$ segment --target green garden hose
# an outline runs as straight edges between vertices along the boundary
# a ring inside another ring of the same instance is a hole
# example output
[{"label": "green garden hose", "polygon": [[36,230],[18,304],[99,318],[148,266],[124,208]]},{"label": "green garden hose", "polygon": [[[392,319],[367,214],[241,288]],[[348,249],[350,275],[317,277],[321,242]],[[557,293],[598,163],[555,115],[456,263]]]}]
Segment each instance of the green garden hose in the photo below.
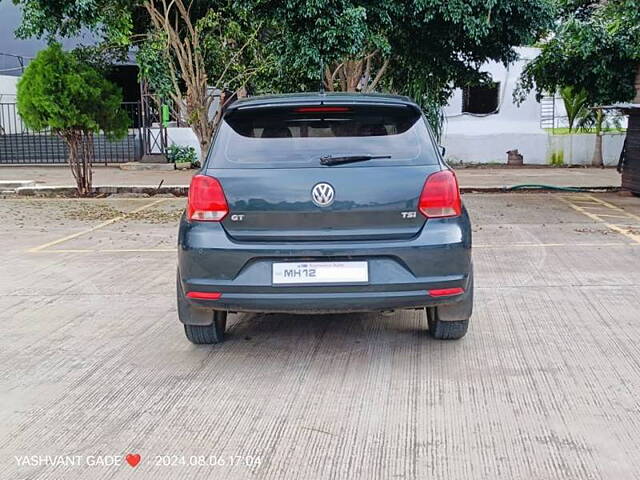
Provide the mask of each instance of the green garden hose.
[{"label": "green garden hose", "polygon": [[540,189],[549,190],[563,191],[574,192],[585,192],[589,190],[583,188],[567,187],[556,186],[552,185],[538,184],[521,184],[505,188],[507,191],[530,190],[536,190]]}]

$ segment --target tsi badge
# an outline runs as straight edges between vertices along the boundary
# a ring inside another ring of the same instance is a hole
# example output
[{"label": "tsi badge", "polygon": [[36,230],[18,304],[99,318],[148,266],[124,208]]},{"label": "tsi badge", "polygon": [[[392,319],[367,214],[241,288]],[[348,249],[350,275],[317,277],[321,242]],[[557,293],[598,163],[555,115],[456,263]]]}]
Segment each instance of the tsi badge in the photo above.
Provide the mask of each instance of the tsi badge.
[{"label": "tsi badge", "polygon": [[412,211],[408,212],[401,212],[402,218],[405,219],[413,219],[417,218],[417,212],[415,211]]},{"label": "tsi badge", "polygon": [[230,216],[231,221],[237,222],[240,222],[244,220],[245,215],[243,214],[234,214]]}]

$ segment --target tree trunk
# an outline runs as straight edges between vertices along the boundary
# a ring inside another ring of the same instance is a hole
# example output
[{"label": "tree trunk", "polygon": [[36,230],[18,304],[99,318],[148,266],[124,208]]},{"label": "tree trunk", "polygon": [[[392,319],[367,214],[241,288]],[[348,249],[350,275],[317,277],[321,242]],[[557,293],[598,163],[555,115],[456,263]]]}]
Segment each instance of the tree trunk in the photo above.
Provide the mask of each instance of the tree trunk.
[{"label": "tree trunk", "polygon": [[68,158],[68,162],[75,180],[77,191],[79,196],[89,196],[92,192],[92,166],[94,154],[93,147],[93,133],[89,131],[67,130],[60,133],[60,135],[67,144],[69,153]]},{"label": "tree trunk", "polygon": [[385,58],[380,65],[381,54],[377,51],[364,53],[362,57],[354,58],[348,58],[341,62],[337,62],[329,66],[325,67],[323,80],[324,88],[328,91],[336,91],[336,86],[339,91],[348,92],[357,92],[368,93],[373,91],[387,71],[389,59]]},{"label": "tree trunk", "polygon": [[93,132],[89,131],[85,131],[81,133],[82,143],[82,149],[83,155],[82,159],[83,185],[83,191],[85,196],[92,194],[92,166],[94,154],[93,147]]},{"label": "tree trunk", "polygon": [[[208,151],[213,133],[214,132],[210,132],[208,128],[203,128],[203,126],[198,127],[192,124],[192,129],[197,139],[200,146],[200,161],[202,166]],[[219,112],[216,112],[215,116],[219,116]]]},{"label": "tree trunk", "polygon": [[596,133],[595,146],[594,153],[592,161],[592,165],[598,167],[604,167],[603,158],[603,152],[602,145],[603,141],[602,134],[602,126],[604,118],[604,114],[602,109],[596,109]]},{"label": "tree trunk", "polygon": [[200,116],[199,122],[193,125],[192,128],[200,146],[200,164],[203,165],[211,143],[212,138],[222,117],[223,112],[223,108],[227,99],[227,95],[223,89],[220,94],[218,104],[212,120],[209,120],[209,114],[207,110],[205,117]]},{"label": "tree trunk", "polygon": [[636,94],[635,98],[633,102],[634,103],[640,104],[640,64],[637,69],[637,71],[635,81],[635,88]]}]

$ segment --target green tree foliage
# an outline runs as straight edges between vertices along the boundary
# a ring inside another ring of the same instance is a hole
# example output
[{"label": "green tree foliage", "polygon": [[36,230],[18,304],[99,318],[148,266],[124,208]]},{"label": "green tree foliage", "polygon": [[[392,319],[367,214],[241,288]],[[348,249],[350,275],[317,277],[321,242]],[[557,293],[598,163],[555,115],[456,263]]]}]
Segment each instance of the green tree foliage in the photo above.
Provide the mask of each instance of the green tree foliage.
[{"label": "green tree foliage", "polygon": [[[488,77],[478,71],[483,62],[491,60],[507,63],[515,60],[514,46],[530,44],[551,26],[554,10],[551,0],[334,0],[321,2],[317,0],[245,0],[262,15],[270,16],[280,22],[281,30],[272,39],[279,54],[278,85],[287,90],[316,90],[319,84],[321,63],[333,70],[346,61],[348,66],[360,67],[358,62],[372,54],[371,74],[355,90],[366,90],[366,82],[374,80],[381,70],[383,75],[375,89],[410,95],[437,115],[437,107],[444,104],[456,87],[489,81]],[[331,89],[332,76],[324,72],[325,88]],[[358,77],[361,70],[354,68]]]},{"label": "green tree foliage", "polygon": [[634,95],[634,79],[640,59],[640,0],[612,0],[605,2],[595,2],[572,0],[565,0],[561,3],[563,18],[558,24],[552,37],[542,45],[542,52],[538,57],[526,66],[522,76],[520,94],[535,90],[539,98],[546,92],[555,92],[568,85],[586,93],[588,105],[602,104],[631,100]]},{"label": "green tree foliage", "polygon": [[151,32],[147,36],[145,41],[141,43],[136,54],[136,60],[139,67],[139,76],[140,80],[148,82],[150,88],[158,97],[163,103],[172,98],[173,86],[170,70],[169,62],[171,61],[170,53],[166,47],[167,42],[166,37],[162,32]]},{"label": "green tree foliage", "polygon": [[[640,1],[636,0],[559,0],[560,19],[552,36],[542,46],[541,54],[524,68],[516,98],[521,99],[530,91],[535,90],[539,99],[545,92],[553,93],[570,86],[574,92],[581,92],[585,97],[584,102],[588,107],[632,100],[635,94],[634,82],[640,62]],[[593,165],[602,165],[602,126],[605,118],[602,109],[595,113],[595,123],[597,134]]]},{"label": "green tree foliage", "polygon": [[17,4],[21,6],[23,14],[21,25],[16,32],[20,38],[39,37],[47,37],[52,38],[58,36],[66,37],[79,34],[84,27],[99,34],[111,42],[118,44],[127,44],[134,25],[134,21],[141,10],[135,1],[118,0],[12,0]]},{"label": "green tree foliage", "polygon": [[281,45],[283,73],[291,68],[304,74],[301,86],[312,89],[317,87],[319,65],[359,57],[375,50],[391,61],[388,77],[395,79],[397,89],[402,89],[402,80],[424,77],[427,83],[449,86],[440,96],[445,99],[454,87],[484,80],[477,68],[487,60],[507,62],[515,60],[514,46],[531,43],[550,26],[553,10],[549,2],[542,0],[482,0],[340,0],[321,2],[314,0],[254,0],[255,9],[282,19],[284,33],[273,39]]},{"label": "green tree foliage", "polygon": [[[176,117],[186,122],[193,130],[200,143],[201,155],[205,155],[222,113],[222,109],[229,96],[229,92],[235,92],[239,97],[246,95],[246,85],[252,78],[264,75],[270,68],[271,61],[264,54],[263,41],[261,37],[263,22],[252,18],[248,12],[233,10],[233,3],[229,0],[218,3],[220,10],[206,9],[202,17],[193,14],[192,5],[181,0],[145,0],[144,5],[149,15],[152,28],[145,46],[140,51],[141,75],[160,95],[171,99]],[[216,87],[223,90],[219,96],[213,91]]]},{"label": "green tree foliage", "polygon": [[[530,44],[551,27],[554,11],[552,0],[210,0],[195,0],[187,5],[192,24],[209,30],[200,43],[201,51],[207,50],[206,62],[207,76],[212,83],[224,72],[229,73],[228,85],[232,88],[238,78],[245,78],[255,92],[317,90],[322,82],[328,90],[385,91],[411,95],[437,117],[437,108],[446,102],[454,88],[489,81],[479,70],[482,63],[491,60],[507,63],[515,60],[514,46]],[[31,12],[25,31],[40,34],[44,31],[64,33],[81,26],[109,32],[117,39],[126,33],[147,31],[140,27],[139,3],[118,0],[113,4],[123,11],[112,18],[103,18],[113,7],[103,0],[75,0],[54,13],[55,23],[41,22],[43,14],[56,9],[60,0],[17,0],[24,5],[30,5]],[[240,56],[229,61],[234,45],[248,45]],[[93,13],[88,14],[83,8],[90,4]],[[258,29],[255,40],[247,42]],[[180,36],[187,32],[179,28]]]},{"label": "green tree foliage", "polygon": [[265,35],[269,22],[258,18],[234,0],[117,0],[113,2],[102,0],[74,0],[66,3],[55,0],[13,0],[22,6],[24,14],[19,33],[23,36],[50,37],[74,35],[85,27],[98,35],[101,44],[77,51],[88,62],[100,69],[123,58],[127,52],[122,47],[138,47],[137,58],[140,68],[140,78],[148,83],[158,102],[171,104],[174,117],[184,121],[192,127],[201,144],[201,152],[205,153],[220,115],[220,107],[210,119],[210,107],[222,105],[209,87],[222,88],[227,96],[227,90],[244,92],[250,81],[255,92],[271,90],[274,67],[273,52]]},{"label": "green tree foliage", "polygon": [[275,52],[268,46],[267,29],[274,26],[267,21],[255,18],[251,11],[245,8],[241,8],[228,0],[216,10],[210,9],[196,24],[201,33],[206,70],[216,87],[236,92],[252,84],[258,91],[264,90],[275,72]]},{"label": "green tree foliage", "polygon": [[488,82],[492,80],[479,71],[481,65],[488,60],[508,64],[518,57],[512,47],[531,44],[550,27],[554,11],[550,2],[543,0],[495,0],[491,1],[465,0],[437,1],[422,0],[408,3],[403,19],[393,31],[392,43],[398,53],[397,66],[392,69],[392,83],[400,92],[405,84],[417,91],[431,92],[437,101],[444,103],[449,97],[453,88]]},{"label": "green tree foliage", "polygon": [[[198,48],[204,60],[209,84],[225,90],[235,91],[250,86],[251,92],[273,91],[273,79],[275,72],[275,51],[271,48],[267,33],[274,31],[273,24],[266,20],[256,19],[250,10],[241,7],[231,0],[220,0],[216,2],[195,2],[190,5],[189,15],[194,28],[198,30],[199,42]],[[152,91],[164,99],[170,99],[174,87],[170,72],[172,63],[176,63],[176,58],[167,47],[169,39],[166,32],[150,29],[145,35],[135,56],[140,69],[140,77],[149,83]],[[204,8],[204,3],[208,3],[210,8]]]},{"label": "green tree foliage", "polygon": [[560,89],[560,93],[567,113],[569,133],[571,133],[576,121],[580,118],[586,117],[589,113],[587,102],[587,93],[583,90],[576,90],[574,87],[568,86]]},{"label": "green tree foliage", "polygon": [[64,139],[69,148],[69,163],[76,180],[79,194],[88,195],[91,191],[91,166],[93,158],[93,134],[101,130],[111,139],[123,138],[127,131],[128,117],[121,110],[122,94],[119,88],[104,78],[100,72],[91,66],[81,61],[72,53],[63,51],[59,43],[54,43],[47,48],[39,52],[35,59],[29,64],[17,85],[17,105],[19,114],[26,125],[35,130],[49,129]]}]

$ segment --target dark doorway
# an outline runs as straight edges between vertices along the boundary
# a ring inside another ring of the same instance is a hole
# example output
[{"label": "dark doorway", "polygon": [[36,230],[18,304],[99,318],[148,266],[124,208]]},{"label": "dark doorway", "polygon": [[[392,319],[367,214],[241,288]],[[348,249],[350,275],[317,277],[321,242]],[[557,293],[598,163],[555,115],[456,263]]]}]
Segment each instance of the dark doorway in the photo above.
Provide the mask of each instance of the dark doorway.
[{"label": "dark doorway", "polygon": [[113,65],[107,75],[108,79],[118,85],[123,90],[123,102],[140,102],[140,86],[138,82],[138,67],[135,65]]}]

